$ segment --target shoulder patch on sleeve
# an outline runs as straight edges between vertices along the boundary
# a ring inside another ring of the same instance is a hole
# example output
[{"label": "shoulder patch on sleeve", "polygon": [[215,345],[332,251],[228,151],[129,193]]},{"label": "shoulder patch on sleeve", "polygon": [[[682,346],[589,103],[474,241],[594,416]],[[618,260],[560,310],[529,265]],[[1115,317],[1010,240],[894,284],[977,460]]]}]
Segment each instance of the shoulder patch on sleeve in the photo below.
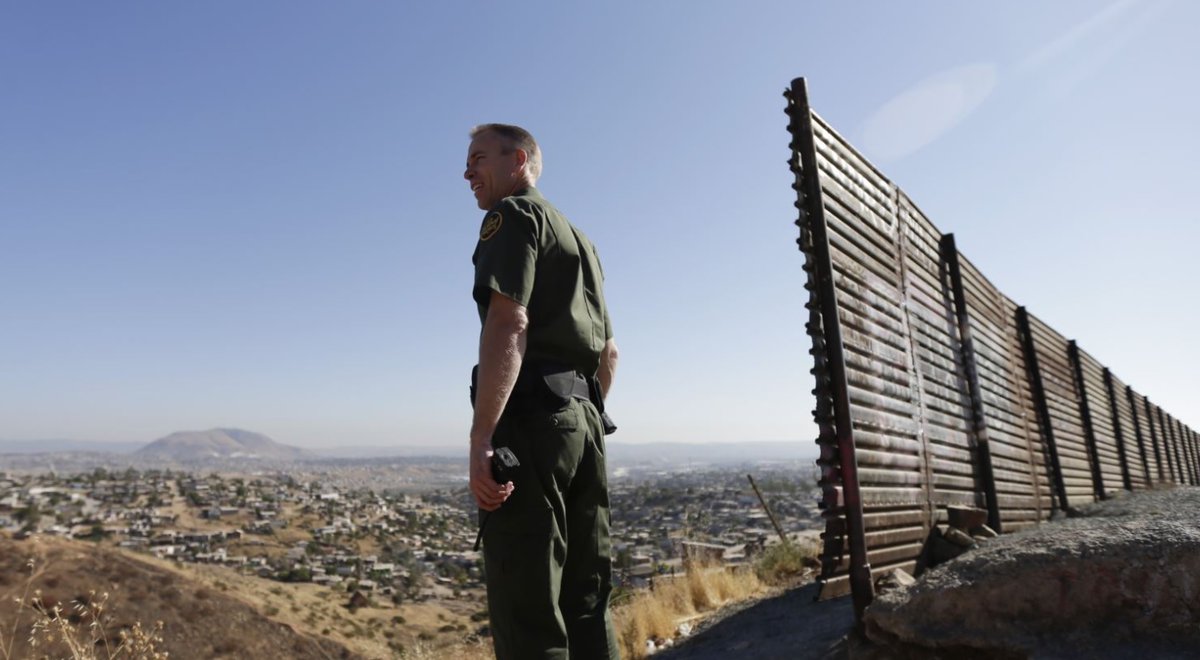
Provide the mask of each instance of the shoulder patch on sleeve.
[{"label": "shoulder patch on sleeve", "polygon": [[480,236],[480,241],[486,241],[493,237],[499,230],[503,221],[503,215],[498,211],[490,214],[486,217],[481,227]]}]

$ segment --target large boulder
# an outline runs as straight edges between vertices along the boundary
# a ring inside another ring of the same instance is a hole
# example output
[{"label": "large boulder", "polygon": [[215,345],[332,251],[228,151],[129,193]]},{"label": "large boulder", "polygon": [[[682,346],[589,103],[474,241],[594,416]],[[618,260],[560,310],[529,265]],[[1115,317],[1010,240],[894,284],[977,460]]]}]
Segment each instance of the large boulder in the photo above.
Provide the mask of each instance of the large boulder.
[{"label": "large boulder", "polygon": [[924,649],[942,656],[959,654],[1010,657],[1186,657],[1200,649],[1200,490],[1192,488],[1145,492],[1082,508],[1080,516],[1001,536],[923,575],[915,584],[881,594],[865,613],[865,631],[872,642],[911,653]]}]

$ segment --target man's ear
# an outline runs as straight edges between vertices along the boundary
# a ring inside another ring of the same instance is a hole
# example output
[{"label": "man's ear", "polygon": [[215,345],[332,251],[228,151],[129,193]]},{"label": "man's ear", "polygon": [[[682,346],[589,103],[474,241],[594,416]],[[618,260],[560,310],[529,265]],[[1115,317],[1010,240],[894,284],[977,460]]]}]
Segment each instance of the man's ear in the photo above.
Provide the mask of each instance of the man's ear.
[{"label": "man's ear", "polygon": [[516,165],[518,169],[523,168],[528,162],[528,153],[523,149],[517,147],[514,151]]}]

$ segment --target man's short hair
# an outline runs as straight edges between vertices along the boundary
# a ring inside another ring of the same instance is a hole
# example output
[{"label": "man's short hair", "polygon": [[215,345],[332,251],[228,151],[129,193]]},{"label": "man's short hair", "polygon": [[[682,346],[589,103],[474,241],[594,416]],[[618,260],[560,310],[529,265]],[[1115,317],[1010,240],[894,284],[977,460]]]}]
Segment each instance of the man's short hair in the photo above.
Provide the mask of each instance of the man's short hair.
[{"label": "man's short hair", "polygon": [[528,157],[526,165],[527,171],[535,183],[540,176],[542,168],[542,160],[540,148],[531,133],[519,126],[496,123],[488,123],[475,126],[470,132],[470,137],[473,139],[484,133],[492,133],[499,137],[505,145],[503,153],[510,153],[515,149],[521,149],[525,151]]}]

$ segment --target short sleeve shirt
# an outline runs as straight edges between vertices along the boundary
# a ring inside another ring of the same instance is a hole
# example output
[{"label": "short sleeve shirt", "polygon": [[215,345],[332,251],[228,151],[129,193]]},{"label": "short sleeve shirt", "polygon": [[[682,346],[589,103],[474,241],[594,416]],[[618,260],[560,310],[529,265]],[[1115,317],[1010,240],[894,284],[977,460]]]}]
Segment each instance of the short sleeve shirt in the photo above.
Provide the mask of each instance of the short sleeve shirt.
[{"label": "short sleeve shirt", "polygon": [[533,187],[502,200],[485,215],[472,261],[475,267],[473,296],[478,306],[481,321],[485,320],[492,291],[497,292],[526,307],[529,321],[525,359],[571,367],[587,375],[596,374],[603,345],[613,334],[603,294],[603,272],[593,244]]}]

